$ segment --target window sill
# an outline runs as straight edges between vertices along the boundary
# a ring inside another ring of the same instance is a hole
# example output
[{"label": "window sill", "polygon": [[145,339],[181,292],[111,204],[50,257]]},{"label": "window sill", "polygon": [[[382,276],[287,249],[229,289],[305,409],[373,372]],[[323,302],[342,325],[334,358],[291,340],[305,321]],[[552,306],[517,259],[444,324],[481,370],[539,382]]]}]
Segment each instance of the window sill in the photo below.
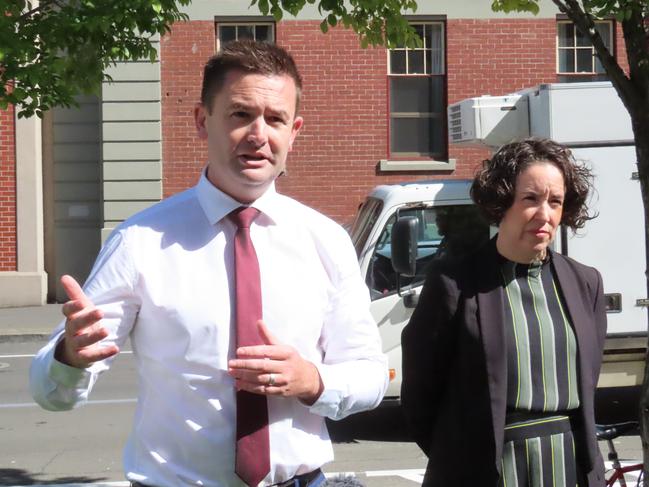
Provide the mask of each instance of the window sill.
[{"label": "window sill", "polygon": [[412,172],[417,171],[453,171],[456,167],[456,159],[450,159],[447,161],[425,160],[379,160],[379,169],[386,172],[395,171],[403,172],[404,171]]}]

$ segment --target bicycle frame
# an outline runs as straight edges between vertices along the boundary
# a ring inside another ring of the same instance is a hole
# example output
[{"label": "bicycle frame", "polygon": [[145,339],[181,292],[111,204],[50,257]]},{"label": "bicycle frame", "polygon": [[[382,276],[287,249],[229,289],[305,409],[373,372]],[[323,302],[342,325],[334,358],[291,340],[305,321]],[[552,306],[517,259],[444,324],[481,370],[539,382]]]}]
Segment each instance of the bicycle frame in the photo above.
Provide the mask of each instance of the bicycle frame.
[{"label": "bicycle frame", "polygon": [[606,487],[614,487],[616,482],[619,480],[619,487],[627,487],[626,479],[625,481],[624,476],[627,472],[638,471],[642,472],[643,463],[626,466],[613,467],[613,473],[610,478],[606,482]]}]

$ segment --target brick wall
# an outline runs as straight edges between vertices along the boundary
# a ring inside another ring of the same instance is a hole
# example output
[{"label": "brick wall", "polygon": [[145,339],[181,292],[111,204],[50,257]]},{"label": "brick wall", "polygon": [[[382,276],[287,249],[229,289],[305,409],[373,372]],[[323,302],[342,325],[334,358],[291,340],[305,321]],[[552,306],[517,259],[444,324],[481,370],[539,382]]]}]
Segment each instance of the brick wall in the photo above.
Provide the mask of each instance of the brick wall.
[{"label": "brick wall", "polygon": [[207,159],[206,144],[196,136],[193,114],[194,105],[200,100],[200,96],[203,67],[207,59],[215,53],[215,38],[214,23],[207,21],[194,21],[175,23],[171,31],[161,39],[161,93],[163,180],[163,193],[164,197],[177,193],[195,184],[201,169],[205,164]]},{"label": "brick wall", "polygon": [[0,111],[0,271],[17,271],[16,245],[16,173],[14,110],[11,106],[7,111]]},{"label": "brick wall", "polygon": [[[277,42],[293,54],[304,78],[304,90],[301,111],[305,124],[289,157],[287,174],[278,181],[279,190],[319,210],[342,223],[350,220],[364,195],[376,185],[401,181],[437,178],[471,178],[477,164],[489,154],[486,150],[449,147],[449,157],[457,159],[454,173],[424,172],[381,173],[378,168],[379,161],[388,157],[388,102],[387,55],[384,49],[361,49],[355,33],[335,28],[323,35],[317,21],[286,21],[277,25]],[[467,97],[505,94],[541,83],[556,82],[555,52],[556,24],[555,19],[500,19],[496,20],[449,20],[447,24],[447,52],[448,102],[453,103]],[[164,38],[162,44],[163,144],[165,196],[192,185],[206,158],[205,145],[195,137],[191,109],[200,89],[200,68],[214,49],[214,28],[212,22],[192,22],[176,25],[171,34]],[[622,43],[618,34],[618,56],[621,60]]]},{"label": "brick wall", "polygon": [[[448,103],[454,103],[466,98],[488,94],[496,96],[509,93],[541,83],[556,82],[556,21],[552,19],[539,19],[527,20],[517,19],[471,20],[450,20],[447,25],[447,57]],[[451,144],[448,155],[457,160],[456,176],[464,178],[471,178],[477,164],[489,155],[488,150],[459,148]]]},{"label": "brick wall", "polygon": [[620,66],[628,76],[629,68],[628,61],[625,48],[625,43],[621,23],[616,22],[616,31],[614,36],[615,38],[615,43],[614,48],[615,52],[615,56]]}]

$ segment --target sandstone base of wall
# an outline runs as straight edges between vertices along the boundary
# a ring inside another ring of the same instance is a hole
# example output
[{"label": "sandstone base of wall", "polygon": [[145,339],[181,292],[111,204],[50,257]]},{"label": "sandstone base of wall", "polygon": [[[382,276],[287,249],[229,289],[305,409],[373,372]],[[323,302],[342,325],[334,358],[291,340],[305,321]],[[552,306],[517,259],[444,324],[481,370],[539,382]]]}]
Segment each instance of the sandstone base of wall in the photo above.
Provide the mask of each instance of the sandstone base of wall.
[{"label": "sandstone base of wall", "polygon": [[37,306],[44,305],[46,301],[47,281],[47,274],[44,272],[0,272],[0,308],[27,306]]}]

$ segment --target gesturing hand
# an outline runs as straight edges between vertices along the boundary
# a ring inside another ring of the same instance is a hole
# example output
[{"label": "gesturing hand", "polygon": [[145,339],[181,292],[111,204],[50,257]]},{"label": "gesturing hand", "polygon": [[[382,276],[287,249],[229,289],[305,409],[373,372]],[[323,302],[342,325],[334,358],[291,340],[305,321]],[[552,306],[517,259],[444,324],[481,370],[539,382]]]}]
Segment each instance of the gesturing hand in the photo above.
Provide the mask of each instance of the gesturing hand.
[{"label": "gesturing hand", "polygon": [[55,354],[56,359],[68,365],[78,368],[86,368],[95,362],[102,360],[118,353],[119,349],[116,345],[103,346],[97,343],[108,335],[108,331],[100,324],[103,314],[86,296],[76,280],[70,276],[64,275],[60,280],[69,299],[62,307],[62,311],[66,318],[64,337],[57,347]]},{"label": "gesturing hand", "polygon": [[280,344],[270,332],[262,320],[258,320],[259,331],[266,345],[261,345],[238,348],[236,354],[237,358],[229,361],[229,373],[236,381],[237,389],[265,395],[277,395],[287,397],[297,397],[307,404],[312,404],[318,399],[324,387],[317,368],[313,363],[303,359],[296,349],[287,345]]}]

